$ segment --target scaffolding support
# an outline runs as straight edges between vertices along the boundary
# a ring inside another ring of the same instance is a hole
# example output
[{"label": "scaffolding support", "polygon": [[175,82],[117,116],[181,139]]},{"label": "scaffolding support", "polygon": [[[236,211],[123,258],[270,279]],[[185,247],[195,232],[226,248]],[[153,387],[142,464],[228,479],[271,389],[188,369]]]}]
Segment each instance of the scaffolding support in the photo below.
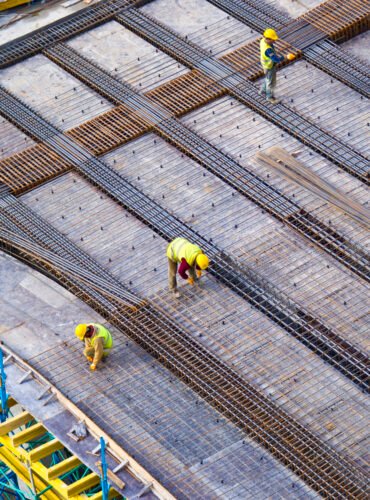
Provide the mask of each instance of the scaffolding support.
[{"label": "scaffolding support", "polygon": [[0,422],[4,422],[7,418],[8,414],[8,396],[6,390],[6,376],[4,368],[4,357],[2,349],[0,349],[0,378],[1,376],[0,382],[1,386],[0,393],[1,403],[1,407]]}]

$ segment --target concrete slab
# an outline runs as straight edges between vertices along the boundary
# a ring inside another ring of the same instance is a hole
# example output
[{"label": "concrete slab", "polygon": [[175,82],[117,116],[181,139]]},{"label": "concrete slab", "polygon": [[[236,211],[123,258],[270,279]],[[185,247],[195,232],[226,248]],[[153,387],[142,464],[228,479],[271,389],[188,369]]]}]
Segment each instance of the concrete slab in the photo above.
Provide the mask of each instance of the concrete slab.
[{"label": "concrete slab", "polygon": [[12,155],[20,152],[27,148],[35,144],[33,140],[27,136],[8,121],[2,118],[0,120],[0,135],[1,139],[0,146],[0,160]]},{"label": "concrete slab", "polygon": [[71,40],[67,43],[83,55],[110,72],[120,79],[127,82],[143,91],[152,89],[158,85],[186,73],[188,69],[118,23],[112,21],[102,25]]},{"label": "concrete slab", "polygon": [[205,0],[155,0],[142,7],[142,10],[149,15],[154,17],[162,23],[166,24],[173,30],[179,33],[214,55],[220,56],[256,38],[259,35],[253,29],[238,21]]},{"label": "concrete slab", "polygon": [[345,50],[353,54],[358,57],[364,61],[370,66],[370,55],[368,49],[370,45],[370,31],[369,31],[357,36],[346,42],[341,45]]},{"label": "concrete slab", "polygon": [[0,78],[4,87],[20,98],[51,123],[63,130],[73,127],[112,108],[111,104],[52,62],[42,55],[37,55],[0,71]]},{"label": "concrete slab", "polygon": [[[38,3],[30,6],[23,6],[1,13],[0,36],[0,45],[4,44],[12,40],[38,29],[86,7],[82,0],[66,9],[63,5],[67,0],[61,0],[58,2],[54,2],[47,4]],[[92,0],[93,3],[98,0]]]}]

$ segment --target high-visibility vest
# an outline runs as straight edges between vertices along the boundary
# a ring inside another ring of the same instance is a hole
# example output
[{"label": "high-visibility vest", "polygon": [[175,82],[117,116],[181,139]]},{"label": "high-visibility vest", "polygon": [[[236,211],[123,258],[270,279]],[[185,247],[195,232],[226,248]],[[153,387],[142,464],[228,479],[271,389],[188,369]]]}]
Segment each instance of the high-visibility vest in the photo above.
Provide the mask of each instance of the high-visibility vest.
[{"label": "high-visibility vest", "polygon": [[91,347],[95,347],[95,342],[97,338],[103,338],[103,346],[104,350],[113,348],[113,339],[111,334],[108,329],[107,329],[103,326],[99,324],[92,324],[94,327],[95,332],[90,342]]},{"label": "high-visibility vest", "polygon": [[260,41],[260,54],[261,64],[264,70],[269,70],[273,68],[274,64],[274,63],[270,57],[266,56],[266,50],[270,48],[274,48],[272,46],[268,44],[264,38],[263,37]]},{"label": "high-visibility vest", "polygon": [[168,245],[167,250],[167,257],[171,260],[175,262],[180,263],[183,257],[186,261],[190,266],[193,266],[198,255],[203,253],[201,249],[196,245],[191,243],[184,238],[176,238]]}]

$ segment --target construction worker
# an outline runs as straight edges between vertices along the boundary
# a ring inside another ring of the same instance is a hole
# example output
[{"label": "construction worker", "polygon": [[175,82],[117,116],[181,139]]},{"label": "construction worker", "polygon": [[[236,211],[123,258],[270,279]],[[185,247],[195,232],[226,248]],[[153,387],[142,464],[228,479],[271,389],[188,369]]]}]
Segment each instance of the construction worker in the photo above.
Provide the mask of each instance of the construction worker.
[{"label": "construction worker", "polygon": [[260,95],[265,95],[268,101],[274,104],[280,102],[274,97],[274,93],[276,85],[276,80],[277,64],[285,60],[285,59],[292,60],[295,58],[294,54],[289,54],[286,56],[280,56],[276,54],[273,42],[279,39],[275,30],[268,28],[263,32],[263,37],[260,41],[260,57],[263,70],[265,74],[265,78],[260,91]]},{"label": "construction worker", "polygon": [[94,371],[97,367],[100,361],[108,356],[113,346],[113,341],[112,336],[108,329],[99,324],[91,323],[93,324],[78,324],[75,329],[75,333],[76,337],[85,342],[85,348],[83,353],[90,363],[90,369]]},{"label": "construction worker", "polygon": [[174,296],[178,298],[180,295],[177,289],[176,272],[191,285],[193,285],[195,281],[201,277],[202,273],[209,265],[209,259],[197,245],[193,244],[184,238],[179,237],[175,239],[168,245],[166,254],[168,258],[169,274],[169,289],[173,292]]}]

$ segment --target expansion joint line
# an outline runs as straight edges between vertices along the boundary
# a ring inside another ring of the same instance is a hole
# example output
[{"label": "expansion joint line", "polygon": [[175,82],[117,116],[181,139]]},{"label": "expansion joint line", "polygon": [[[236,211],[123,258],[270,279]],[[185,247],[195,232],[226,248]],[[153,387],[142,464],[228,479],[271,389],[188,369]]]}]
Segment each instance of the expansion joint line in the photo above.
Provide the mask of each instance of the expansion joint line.
[{"label": "expansion joint line", "polygon": [[[0,113],[39,140],[47,143],[79,173],[121,205],[154,231],[168,241],[180,235],[198,244],[212,260],[210,271],[223,283],[287,331],[366,391],[369,373],[367,356],[349,343],[338,334],[327,327],[309,313],[251,270],[244,267],[212,243],[162,207],[121,176],[118,172],[93,156],[36,114],[8,92],[0,89]],[[29,127],[35,124],[39,124],[38,130]],[[55,135],[50,137],[53,129]]]},{"label": "expansion joint line", "polygon": [[[349,458],[342,455],[318,438],[274,403],[266,396],[211,353],[168,316],[150,304],[145,304],[134,313],[126,309],[117,309],[116,304],[98,294],[94,294],[92,299],[93,307],[101,313],[123,332],[138,343],[204,398],[220,412],[268,450],[274,456],[292,470],[312,488],[324,495],[351,499],[364,498],[367,482],[362,469]],[[3,194],[0,199],[0,222],[5,229],[23,238],[27,238],[32,248],[36,244],[47,250],[53,249],[57,255],[82,266],[90,272],[95,272],[99,267],[92,259],[49,224],[11,195]],[[79,282],[75,285],[80,296],[90,295],[91,290],[85,283]],[[53,274],[61,281],[59,270],[47,265],[46,271]],[[36,262],[41,269],[45,269],[45,265],[37,261],[37,254],[30,261]],[[11,252],[11,239],[7,238],[7,242],[4,249]],[[100,270],[100,277],[105,279],[109,278],[105,270]],[[124,293],[128,293],[124,286],[116,280]],[[47,367],[45,376],[50,374]]]}]

